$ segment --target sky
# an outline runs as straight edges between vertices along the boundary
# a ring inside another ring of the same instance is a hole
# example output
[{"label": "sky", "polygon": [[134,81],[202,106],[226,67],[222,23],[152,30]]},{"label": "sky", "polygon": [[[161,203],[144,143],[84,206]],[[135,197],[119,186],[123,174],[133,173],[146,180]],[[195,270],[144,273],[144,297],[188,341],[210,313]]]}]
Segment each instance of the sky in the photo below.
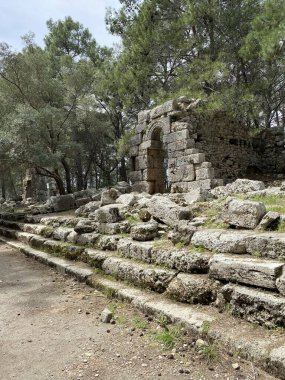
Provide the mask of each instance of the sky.
[{"label": "sky", "polygon": [[107,7],[118,9],[120,5],[119,0],[0,0],[0,42],[5,42],[12,46],[14,50],[21,50],[23,47],[21,37],[29,32],[34,32],[36,36],[35,41],[41,46],[43,46],[43,39],[47,32],[46,21],[51,18],[55,21],[60,19],[62,20],[67,16],[71,16],[74,21],[78,21],[88,28],[99,45],[103,45],[112,46],[113,43],[118,42],[117,38],[107,32],[104,19]]}]

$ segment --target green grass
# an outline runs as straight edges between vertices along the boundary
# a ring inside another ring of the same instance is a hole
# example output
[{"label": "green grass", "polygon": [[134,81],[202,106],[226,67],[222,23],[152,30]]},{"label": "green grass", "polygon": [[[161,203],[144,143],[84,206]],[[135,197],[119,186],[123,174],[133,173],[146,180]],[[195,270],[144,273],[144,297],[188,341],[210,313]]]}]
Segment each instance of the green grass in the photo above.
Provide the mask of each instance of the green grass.
[{"label": "green grass", "polygon": [[277,233],[278,232],[282,233],[285,232],[285,221],[283,220],[282,219],[278,225],[277,229]]},{"label": "green grass", "polygon": [[153,334],[156,341],[160,343],[164,348],[169,349],[173,348],[176,342],[181,336],[184,330],[182,326],[178,325],[168,329],[167,327],[166,327],[160,330],[155,330]]},{"label": "green grass", "polygon": [[200,347],[199,350],[201,352],[208,363],[211,362],[215,361],[218,357],[218,351],[217,346],[213,343],[208,343],[210,344],[206,344]]},{"label": "green grass", "polygon": [[208,251],[205,247],[201,246],[193,246],[193,245],[189,247],[188,251],[192,253],[197,253],[195,252],[202,253],[208,252]]},{"label": "green grass", "polygon": [[250,200],[251,200],[263,203],[266,207],[267,211],[273,211],[281,213],[285,213],[285,196],[281,195],[267,195],[261,196],[263,195],[256,195],[258,196],[251,197]]},{"label": "green grass", "polygon": [[134,224],[141,222],[141,221],[140,219],[133,216],[129,216],[127,217],[126,218],[126,219],[129,223]]},{"label": "green grass", "polygon": [[142,318],[142,317],[138,315],[134,317],[133,323],[134,327],[138,329],[145,330],[149,329],[150,325],[149,322]]},{"label": "green grass", "polygon": [[201,329],[203,334],[207,334],[209,332],[210,328],[210,322],[208,321],[204,321],[202,325],[202,328]]},{"label": "green grass", "polygon": [[181,241],[177,243],[176,242],[175,246],[178,250],[179,249],[185,248],[186,244],[186,242],[182,241]]}]

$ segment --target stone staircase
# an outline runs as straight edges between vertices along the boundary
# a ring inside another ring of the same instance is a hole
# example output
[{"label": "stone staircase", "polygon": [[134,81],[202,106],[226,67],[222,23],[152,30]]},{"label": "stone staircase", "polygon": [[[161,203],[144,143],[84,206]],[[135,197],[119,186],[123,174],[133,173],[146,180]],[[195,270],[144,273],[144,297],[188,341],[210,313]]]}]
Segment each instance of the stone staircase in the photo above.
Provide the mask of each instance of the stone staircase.
[{"label": "stone staircase", "polygon": [[44,217],[19,214],[0,214],[0,239],[28,255],[55,268],[60,272],[72,275],[88,284],[107,291],[121,298],[129,300],[142,309],[155,314],[163,314],[173,321],[179,321],[201,334],[207,335],[209,339],[216,339],[233,353],[237,353],[251,360],[281,379],[285,379],[285,278],[284,272],[285,256],[285,234],[236,230],[199,229],[192,235],[190,247],[181,247],[175,246],[165,238],[145,242],[135,241],[126,233],[107,235],[93,232],[78,234],[74,243],[74,227],[78,224],[79,218],[73,217]]}]

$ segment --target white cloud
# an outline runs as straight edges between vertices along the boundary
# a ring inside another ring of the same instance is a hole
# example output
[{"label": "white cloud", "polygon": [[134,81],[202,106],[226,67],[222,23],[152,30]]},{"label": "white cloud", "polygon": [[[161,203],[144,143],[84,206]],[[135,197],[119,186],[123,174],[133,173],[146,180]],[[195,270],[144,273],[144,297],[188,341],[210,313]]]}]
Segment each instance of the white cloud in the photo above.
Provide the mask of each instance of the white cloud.
[{"label": "white cloud", "polygon": [[110,45],[118,40],[107,32],[104,20],[106,11],[106,7],[111,7],[118,8],[120,4],[118,0],[9,0],[0,0],[0,41],[4,41],[17,49],[21,49],[22,46],[20,37],[30,31],[35,32],[37,43],[42,44],[43,38],[47,33],[46,22],[50,17],[54,20],[63,19],[67,16],[71,16],[76,21],[78,21],[88,28],[100,45]]}]

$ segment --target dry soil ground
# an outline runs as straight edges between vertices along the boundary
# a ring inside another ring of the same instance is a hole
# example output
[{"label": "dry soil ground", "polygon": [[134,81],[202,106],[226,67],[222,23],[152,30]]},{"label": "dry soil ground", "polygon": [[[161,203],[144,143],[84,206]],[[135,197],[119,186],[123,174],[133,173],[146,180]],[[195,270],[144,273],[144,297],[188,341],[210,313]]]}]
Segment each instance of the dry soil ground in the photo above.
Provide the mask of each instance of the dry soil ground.
[{"label": "dry soil ground", "polygon": [[[156,340],[158,336],[170,344],[174,333],[167,334],[161,326],[164,321],[158,321],[144,315],[130,306],[110,299],[105,295],[73,280],[63,276],[44,266],[1,244],[0,249],[0,380],[37,380],[102,379],[106,380],[115,379],[119,380],[140,379],[239,379],[274,379],[238,357],[233,357],[212,345],[203,353],[199,353],[194,346],[196,339],[191,333],[183,332],[176,340],[174,348],[167,350]],[[115,324],[105,324],[100,321],[101,312],[108,305],[114,313]],[[241,367],[236,370],[231,366],[236,362]],[[173,327],[168,326],[171,332]],[[214,360],[209,362],[210,357]]]}]

